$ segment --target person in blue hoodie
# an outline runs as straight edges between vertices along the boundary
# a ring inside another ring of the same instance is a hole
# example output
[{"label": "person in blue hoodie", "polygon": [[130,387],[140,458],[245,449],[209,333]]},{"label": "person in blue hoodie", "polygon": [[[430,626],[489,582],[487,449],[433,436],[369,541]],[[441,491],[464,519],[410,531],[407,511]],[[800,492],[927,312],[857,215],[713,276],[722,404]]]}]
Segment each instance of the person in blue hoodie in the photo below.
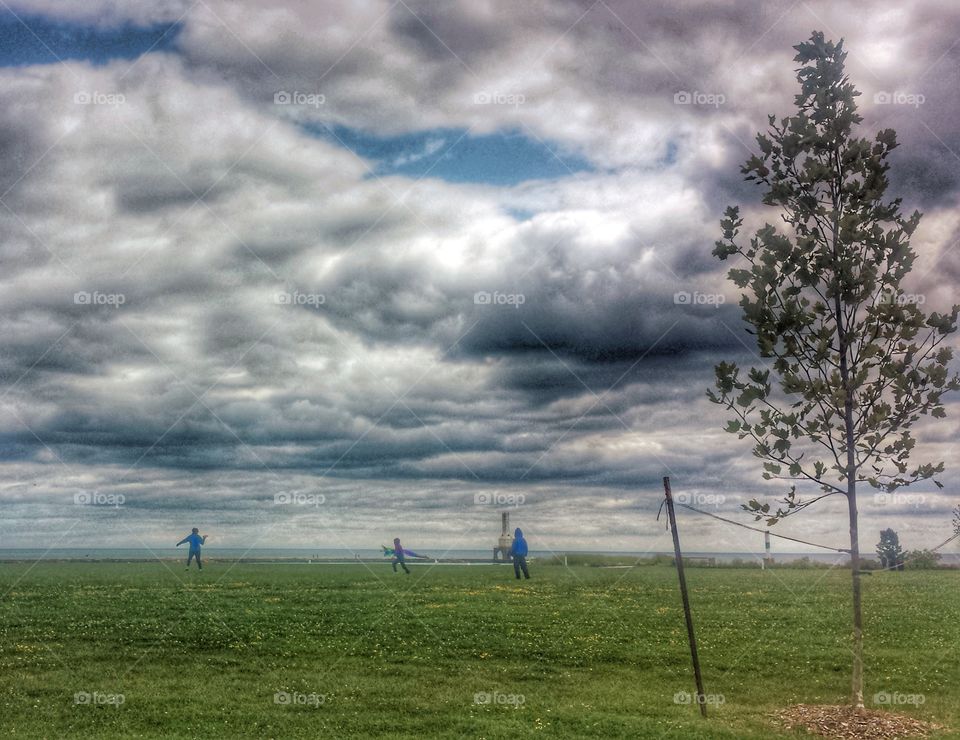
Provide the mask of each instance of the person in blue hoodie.
[{"label": "person in blue hoodie", "polygon": [[516,528],[513,541],[511,547],[511,554],[513,561],[516,579],[520,579],[520,573],[522,569],[525,579],[530,579],[526,559],[528,552],[528,545],[520,528]]},{"label": "person in blue hoodie", "polygon": [[185,543],[189,543],[189,549],[187,565],[187,571],[192,561],[195,557],[198,569],[202,569],[201,558],[201,548],[208,536],[200,536],[198,528],[193,528],[191,534],[186,537],[177,543],[177,547]]}]

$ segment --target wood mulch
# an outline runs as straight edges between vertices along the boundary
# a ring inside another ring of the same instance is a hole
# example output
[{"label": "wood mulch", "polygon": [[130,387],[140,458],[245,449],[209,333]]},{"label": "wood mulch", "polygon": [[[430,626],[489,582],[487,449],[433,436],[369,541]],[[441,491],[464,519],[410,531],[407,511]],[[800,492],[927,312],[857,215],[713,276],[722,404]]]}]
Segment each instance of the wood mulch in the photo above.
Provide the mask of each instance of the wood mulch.
[{"label": "wood mulch", "polygon": [[851,706],[825,706],[800,704],[780,712],[776,716],[788,729],[803,728],[812,734],[839,740],[893,740],[899,738],[922,738],[943,727],[913,717],[892,712],[867,709],[858,709]]}]

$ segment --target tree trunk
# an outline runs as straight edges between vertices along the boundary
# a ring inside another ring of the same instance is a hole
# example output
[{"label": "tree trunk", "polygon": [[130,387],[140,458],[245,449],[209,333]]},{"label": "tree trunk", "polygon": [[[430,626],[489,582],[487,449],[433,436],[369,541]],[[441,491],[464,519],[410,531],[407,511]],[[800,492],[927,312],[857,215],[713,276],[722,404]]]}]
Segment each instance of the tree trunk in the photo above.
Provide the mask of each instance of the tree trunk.
[{"label": "tree trunk", "polygon": [[[847,346],[841,327],[840,336],[840,372],[845,391],[844,415],[846,446],[846,464],[848,511],[850,539],[850,550],[852,581],[853,635],[852,693],[851,698],[853,705],[858,708],[864,708],[863,693],[863,641],[860,561],[856,491],[857,469],[855,451],[853,411],[854,400],[850,382],[850,374],[847,358]],[[837,317],[842,315],[839,310],[839,299],[837,299]]]},{"label": "tree trunk", "polygon": [[[848,345],[838,289],[834,298],[837,332],[839,343],[839,369],[844,391],[844,419],[846,450],[846,466],[852,588],[853,623],[852,702],[855,707],[863,709],[863,641],[860,561],[856,491],[857,467],[856,463],[853,413],[854,397],[850,376],[850,370],[847,354]],[[834,251],[835,257],[837,247],[835,236],[834,243]]]},{"label": "tree trunk", "polygon": [[853,655],[852,676],[852,702],[856,708],[864,708],[863,689],[863,641],[860,560],[858,534],[858,515],[856,497],[856,479],[851,477],[848,481],[848,506],[850,529],[850,548],[852,579],[853,624],[853,644],[852,651]]}]

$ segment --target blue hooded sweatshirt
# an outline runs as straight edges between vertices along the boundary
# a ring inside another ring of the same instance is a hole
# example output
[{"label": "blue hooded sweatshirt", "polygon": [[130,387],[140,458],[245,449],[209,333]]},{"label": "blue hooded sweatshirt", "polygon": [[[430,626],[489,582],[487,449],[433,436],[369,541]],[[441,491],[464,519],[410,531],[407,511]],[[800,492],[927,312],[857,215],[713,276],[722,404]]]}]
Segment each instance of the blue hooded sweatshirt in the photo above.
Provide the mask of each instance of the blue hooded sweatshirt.
[{"label": "blue hooded sweatshirt", "polygon": [[526,557],[528,553],[528,546],[526,541],[520,528],[516,528],[513,542],[511,546],[511,555],[516,556]]},{"label": "blue hooded sweatshirt", "polygon": [[206,538],[196,533],[192,533],[178,543],[178,546],[185,543],[189,543],[191,551],[195,551],[199,552]]}]

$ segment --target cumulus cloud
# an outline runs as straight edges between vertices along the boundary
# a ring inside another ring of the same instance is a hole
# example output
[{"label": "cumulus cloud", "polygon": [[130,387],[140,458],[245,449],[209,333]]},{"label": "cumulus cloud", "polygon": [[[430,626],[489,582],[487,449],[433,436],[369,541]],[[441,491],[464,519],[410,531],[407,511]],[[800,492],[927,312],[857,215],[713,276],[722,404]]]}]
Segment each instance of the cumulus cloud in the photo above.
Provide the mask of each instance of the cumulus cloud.
[{"label": "cumulus cloud", "polygon": [[[313,544],[329,528],[354,545],[383,538],[385,510],[405,532],[439,543],[486,547],[491,510],[472,503],[475,492],[508,491],[525,495],[524,513],[556,547],[655,548],[660,534],[652,521],[665,473],[691,492],[723,494],[728,515],[746,498],[778,489],[759,480],[750,452],[721,430],[724,415],[702,398],[717,359],[757,362],[724,270],[710,255],[720,212],[729,201],[742,202],[750,226],[770,218],[737,172],[768,112],[789,112],[793,85],[790,47],[816,27],[847,39],[867,130],[892,124],[905,142],[894,164],[894,188],[926,212],[913,288],[941,308],[953,302],[958,259],[954,149],[960,148],[953,90],[956,14],[931,2],[879,8],[866,24],[852,4],[809,3],[785,9],[704,1],[654,8],[611,3],[203,3],[154,7],[112,2],[11,4],[15,12],[100,28],[177,23],[175,48],[129,60],[72,61],[0,68],[0,227],[0,342],[0,455],[11,482],[0,493],[11,544],[30,521],[46,531],[85,537],[110,515],[131,544],[159,541],[186,518],[215,520],[238,545],[269,529],[290,544]],[[410,148],[390,155],[393,168],[449,155],[462,137],[505,131],[589,162],[589,168],[552,178],[524,177],[522,161],[513,185],[398,174],[316,132],[338,128],[380,136],[410,135]],[[904,511],[915,532],[940,530],[957,487]],[[923,428],[923,447],[931,459],[955,459],[956,422]],[[295,514],[272,503],[273,492],[322,492],[335,506]],[[738,534],[703,521],[691,531],[701,549],[737,549]],[[83,489],[124,494],[123,510],[77,509],[71,497]],[[869,525],[889,519],[890,503],[867,504]],[[844,529],[829,515],[811,526],[828,539]]]}]

